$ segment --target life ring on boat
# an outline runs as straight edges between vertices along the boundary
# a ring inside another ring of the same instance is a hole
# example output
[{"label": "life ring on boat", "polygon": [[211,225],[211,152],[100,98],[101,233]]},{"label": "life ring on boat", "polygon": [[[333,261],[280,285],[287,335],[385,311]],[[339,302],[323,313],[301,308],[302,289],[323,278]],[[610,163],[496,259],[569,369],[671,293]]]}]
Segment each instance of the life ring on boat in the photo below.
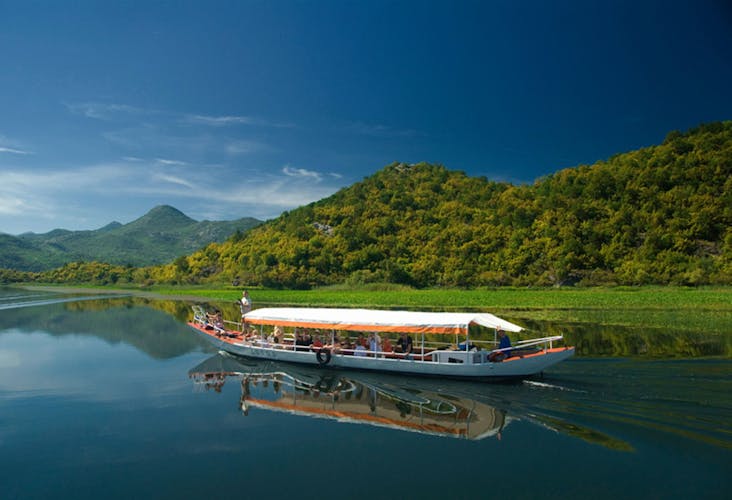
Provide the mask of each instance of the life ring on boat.
[{"label": "life ring on boat", "polygon": [[317,360],[320,365],[325,365],[329,363],[331,359],[331,353],[329,349],[321,349],[317,351],[316,356]]}]

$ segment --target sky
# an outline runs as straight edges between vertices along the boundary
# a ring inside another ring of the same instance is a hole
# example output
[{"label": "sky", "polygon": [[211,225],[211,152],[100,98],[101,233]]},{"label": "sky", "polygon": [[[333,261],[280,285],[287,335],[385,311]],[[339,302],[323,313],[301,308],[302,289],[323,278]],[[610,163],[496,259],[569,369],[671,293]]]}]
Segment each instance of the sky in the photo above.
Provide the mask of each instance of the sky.
[{"label": "sky", "polygon": [[732,4],[725,0],[669,1],[529,1],[345,1],[72,1],[0,0],[0,233],[17,234],[62,228],[74,230],[97,229],[113,221],[128,223],[160,204],[172,205],[196,220],[229,220],[249,216],[265,219],[327,196],[370,175],[394,161],[410,163],[425,161],[497,181],[525,184],[563,168],[592,163],[626,151],[660,143],[670,130],[686,130],[706,121],[732,120]]}]

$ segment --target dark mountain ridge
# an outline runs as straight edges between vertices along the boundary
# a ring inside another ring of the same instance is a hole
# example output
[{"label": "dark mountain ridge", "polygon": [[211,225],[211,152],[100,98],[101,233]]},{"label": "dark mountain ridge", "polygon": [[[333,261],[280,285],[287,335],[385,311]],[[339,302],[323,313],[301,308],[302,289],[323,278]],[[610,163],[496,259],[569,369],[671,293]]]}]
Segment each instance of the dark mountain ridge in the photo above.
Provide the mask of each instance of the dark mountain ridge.
[{"label": "dark mountain ridge", "polygon": [[43,234],[27,233],[18,236],[0,235],[0,268],[24,271],[42,271],[58,267],[70,262],[97,261],[120,265],[143,266],[167,263],[181,255],[188,254],[213,242],[221,242],[238,231],[243,233],[262,222],[252,218],[244,218],[233,221],[204,221],[198,222],[171,206],[161,205],[154,208],[140,218],[124,225],[116,221],[96,230],[71,231],[63,229],[56,229]]}]

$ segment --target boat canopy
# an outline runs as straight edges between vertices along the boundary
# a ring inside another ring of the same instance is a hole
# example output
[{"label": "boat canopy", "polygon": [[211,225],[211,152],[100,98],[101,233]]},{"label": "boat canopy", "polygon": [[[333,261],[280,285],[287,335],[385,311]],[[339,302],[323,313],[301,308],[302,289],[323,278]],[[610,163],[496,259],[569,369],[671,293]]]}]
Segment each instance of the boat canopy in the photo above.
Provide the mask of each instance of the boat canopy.
[{"label": "boat canopy", "polygon": [[411,311],[354,309],[321,308],[260,308],[245,314],[246,323],[257,325],[271,325],[342,330],[346,331],[411,333],[440,334],[467,334],[470,324],[493,328],[499,328],[512,332],[519,332],[524,328],[487,313],[416,312]]}]

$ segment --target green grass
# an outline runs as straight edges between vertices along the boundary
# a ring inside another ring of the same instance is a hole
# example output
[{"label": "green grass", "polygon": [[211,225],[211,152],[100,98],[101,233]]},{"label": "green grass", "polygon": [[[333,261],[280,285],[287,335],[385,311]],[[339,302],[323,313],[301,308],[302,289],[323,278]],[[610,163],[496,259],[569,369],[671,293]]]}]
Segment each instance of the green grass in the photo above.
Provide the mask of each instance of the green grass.
[{"label": "green grass", "polygon": [[[250,293],[255,305],[292,305],[307,306],[396,308],[452,310],[478,310],[489,311],[521,324],[531,321],[549,322],[559,324],[618,326],[662,331],[720,335],[725,336],[732,335],[732,288],[698,288],[664,287],[562,289],[527,289],[507,288],[474,290],[434,289],[417,290],[385,287],[368,289],[346,289],[339,287],[303,291],[285,290],[251,289]],[[214,301],[232,301],[240,299],[241,289],[161,288],[154,291],[167,295],[199,296]]]},{"label": "green grass", "polygon": [[[347,289],[338,287],[309,290],[287,290],[249,289],[255,303],[278,304],[293,304],[307,306],[326,306],[353,307],[357,306],[458,309],[512,310],[531,309],[578,309],[601,310],[613,309],[634,310],[687,310],[732,311],[732,288],[691,288],[669,287],[559,289],[526,289],[508,288],[471,290],[439,289],[414,290],[401,288],[390,289]],[[237,300],[241,295],[241,289],[223,288],[218,289],[183,287],[153,287],[148,290],[165,295],[181,295],[223,300]]]}]

